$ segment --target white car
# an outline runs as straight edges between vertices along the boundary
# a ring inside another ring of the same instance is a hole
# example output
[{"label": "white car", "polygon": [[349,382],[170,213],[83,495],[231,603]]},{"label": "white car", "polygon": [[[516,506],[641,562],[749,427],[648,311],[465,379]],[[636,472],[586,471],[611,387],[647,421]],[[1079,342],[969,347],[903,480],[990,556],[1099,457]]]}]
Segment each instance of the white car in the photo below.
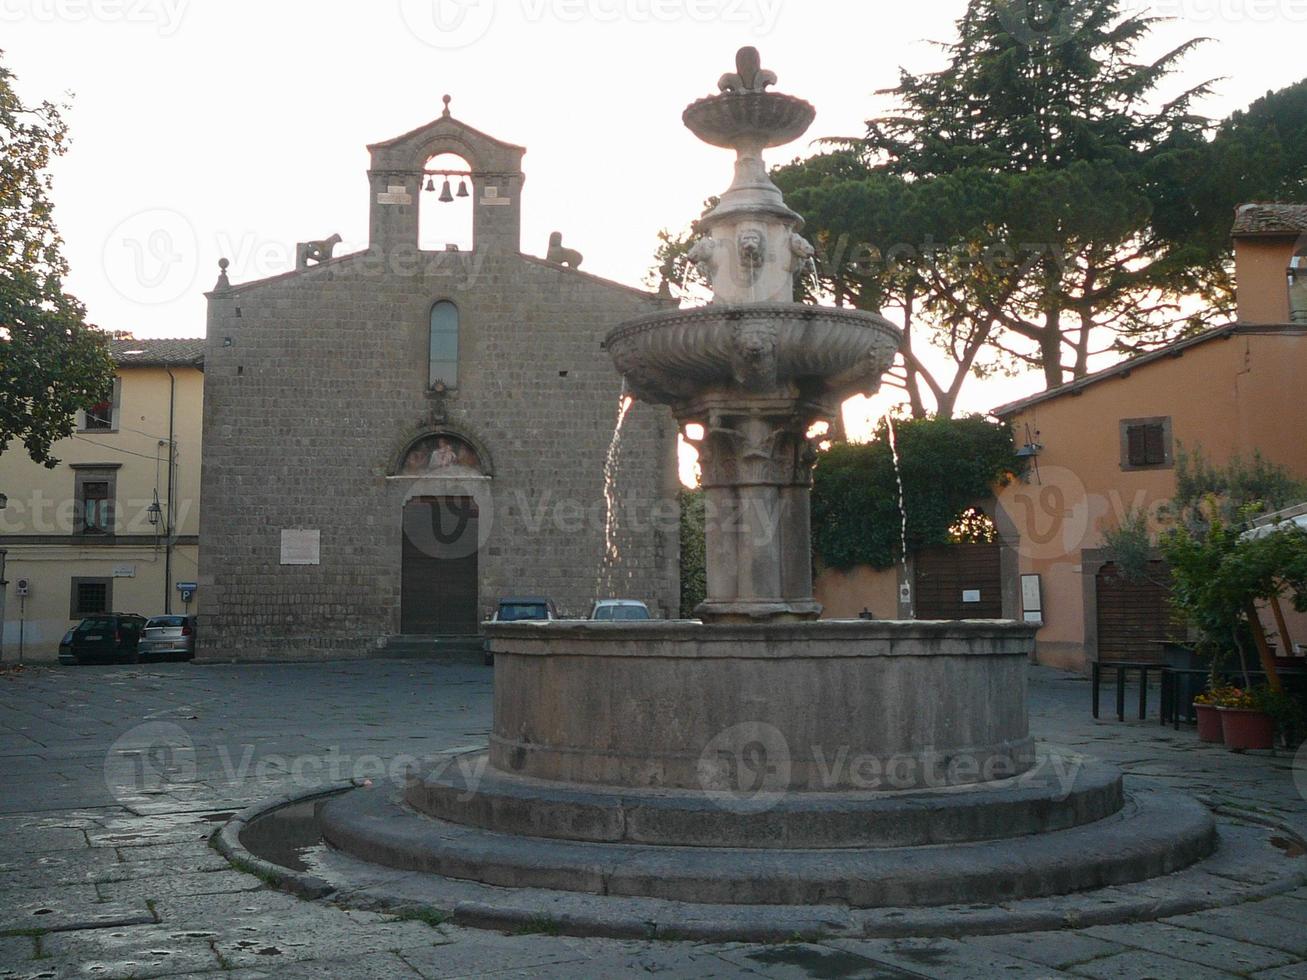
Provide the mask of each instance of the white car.
[{"label": "white car", "polygon": [[627,599],[603,599],[594,601],[592,609],[588,618],[595,621],[637,621],[648,620],[652,618],[647,606],[643,601]]}]

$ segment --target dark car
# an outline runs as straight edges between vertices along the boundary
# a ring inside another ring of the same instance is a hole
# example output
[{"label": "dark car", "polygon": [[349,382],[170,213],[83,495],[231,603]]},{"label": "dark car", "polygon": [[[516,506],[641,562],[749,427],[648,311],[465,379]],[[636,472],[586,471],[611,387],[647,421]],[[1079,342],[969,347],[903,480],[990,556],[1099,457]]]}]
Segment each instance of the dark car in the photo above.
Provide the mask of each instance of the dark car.
[{"label": "dark car", "polygon": [[151,617],[146,623],[138,647],[138,653],[141,660],[192,660],[195,654],[196,616],[170,614]]},{"label": "dark car", "polygon": [[132,613],[105,613],[84,618],[73,630],[67,648],[72,663],[105,662],[116,660],[136,661],[138,654],[138,646],[146,621],[145,617]]},{"label": "dark car", "polygon": [[75,664],[76,660],[72,651],[72,644],[75,631],[75,627],[66,631],[61,640],[58,649],[58,659],[60,664]]},{"label": "dark car", "polygon": [[[502,597],[488,622],[548,621],[557,619],[557,612],[551,599],[538,596]],[[483,644],[484,660],[487,665],[494,663],[487,639]]]},{"label": "dark car", "polygon": [[529,596],[527,597],[509,597],[500,599],[496,609],[491,618],[490,622],[537,621],[545,621],[558,619],[553,601],[545,597]]}]

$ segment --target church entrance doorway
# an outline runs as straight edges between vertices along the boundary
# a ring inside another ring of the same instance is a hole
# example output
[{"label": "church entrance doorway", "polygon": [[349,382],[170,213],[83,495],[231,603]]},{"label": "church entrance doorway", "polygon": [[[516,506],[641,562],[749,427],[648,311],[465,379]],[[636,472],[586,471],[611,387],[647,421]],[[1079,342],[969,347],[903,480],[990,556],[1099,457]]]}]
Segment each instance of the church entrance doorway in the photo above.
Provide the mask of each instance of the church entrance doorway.
[{"label": "church entrance doorway", "polygon": [[405,634],[447,635],[467,635],[476,633],[478,628],[478,506],[471,496],[413,497],[404,506],[403,523],[401,607],[401,631]]}]

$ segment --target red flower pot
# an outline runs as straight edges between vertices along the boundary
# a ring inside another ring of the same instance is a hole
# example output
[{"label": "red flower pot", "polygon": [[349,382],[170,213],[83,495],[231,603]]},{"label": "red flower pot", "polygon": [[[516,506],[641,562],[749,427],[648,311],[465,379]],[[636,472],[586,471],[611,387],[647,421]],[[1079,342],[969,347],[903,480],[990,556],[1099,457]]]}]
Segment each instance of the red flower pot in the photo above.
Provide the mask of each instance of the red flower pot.
[{"label": "red flower pot", "polygon": [[1232,751],[1242,751],[1248,749],[1271,749],[1274,744],[1274,724],[1270,716],[1260,711],[1238,708],[1220,708],[1219,712],[1225,746]]},{"label": "red flower pot", "polygon": [[1220,711],[1216,706],[1207,704],[1194,704],[1197,720],[1197,732],[1200,742],[1221,743],[1224,739]]}]

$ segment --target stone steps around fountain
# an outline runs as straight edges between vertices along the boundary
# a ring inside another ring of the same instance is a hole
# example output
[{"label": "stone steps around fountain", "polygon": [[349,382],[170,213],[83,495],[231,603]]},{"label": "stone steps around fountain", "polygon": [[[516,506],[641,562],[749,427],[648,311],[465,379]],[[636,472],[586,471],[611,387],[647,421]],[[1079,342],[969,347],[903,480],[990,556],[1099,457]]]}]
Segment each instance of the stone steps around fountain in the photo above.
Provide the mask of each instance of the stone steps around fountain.
[{"label": "stone steps around fountain", "polygon": [[1215,824],[1208,810],[1189,797],[1162,789],[1129,793],[1122,811],[1106,819],[1071,829],[1004,840],[942,846],[856,849],[785,849],[681,847],[563,841],[498,833],[439,820],[416,812],[401,803],[389,788],[355,790],[322,805],[320,816],[325,841],[347,854],[383,866],[506,887],[550,889],[610,896],[643,897],[711,904],[795,905],[838,904],[858,908],[989,903],[1062,894],[1145,880],[1178,871],[1211,854],[1217,843]]},{"label": "stone steps around fountain", "polygon": [[516,776],[492,768],[484,751],[450,759],[426,776],[411,777],[404,790],[405,803],[417,811],[455,824],[532,837],[591,842],[710,847],[787,848],[904,847],[998,839],[1063,830],[1105,819],[1120,810],[1124,801],[1121,775],[1114,767],[1061,754],[1041,754],[1035,767],[1020,777],[987,784],[933,791],[837,793],[795,793],[751,798],[688,790],[642,790],[552,782]]}]

